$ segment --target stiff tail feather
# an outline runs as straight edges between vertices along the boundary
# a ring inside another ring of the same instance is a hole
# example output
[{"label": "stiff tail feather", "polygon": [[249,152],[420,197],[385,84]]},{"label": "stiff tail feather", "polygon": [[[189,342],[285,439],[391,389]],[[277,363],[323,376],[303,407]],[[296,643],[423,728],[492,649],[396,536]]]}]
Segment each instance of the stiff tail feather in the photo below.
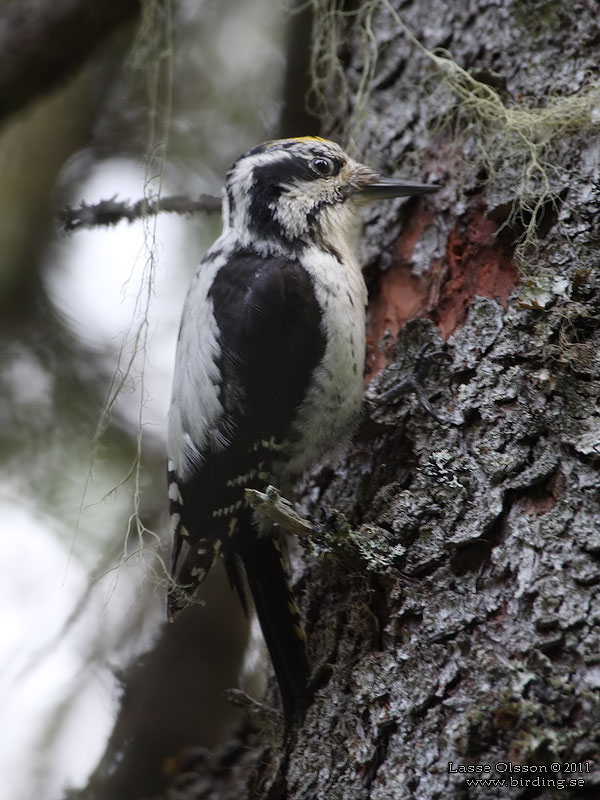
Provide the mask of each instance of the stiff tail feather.
[{"label": "stiff tail feather", "polygon": [[297,605],[291,591],[278,540],[270,536],[256,537],[252,547],[244,553],[243,558],[247,581],[280,689],[286,732],[297,722],[302,719],[306,708],[309,667],[305,635]]}]

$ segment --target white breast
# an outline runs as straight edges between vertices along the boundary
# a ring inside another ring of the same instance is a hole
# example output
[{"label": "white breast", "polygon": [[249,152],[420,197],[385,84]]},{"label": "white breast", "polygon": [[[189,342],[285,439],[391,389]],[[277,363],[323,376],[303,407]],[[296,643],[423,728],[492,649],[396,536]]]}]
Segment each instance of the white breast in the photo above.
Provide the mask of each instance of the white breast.
[{"label": "white breast", "polygon": [[316,247],[309,247],[302,253],[301,262],[313,279],[316,296],[323,313],[323,323],[326,334],[326,347],[323,359],[315,373],[304,402],[298,412],[293,426],[302,434],[300,441],[292,443],[291,457],[285,469],[286,475],[296,475],[318,460],[343,448],[352,434],[359,417],[363,394],[363,373],[365,358],[365,320],[366,288],[360,268],[352,252],[347,247],[341,248],[342,264],[335,256]]}]

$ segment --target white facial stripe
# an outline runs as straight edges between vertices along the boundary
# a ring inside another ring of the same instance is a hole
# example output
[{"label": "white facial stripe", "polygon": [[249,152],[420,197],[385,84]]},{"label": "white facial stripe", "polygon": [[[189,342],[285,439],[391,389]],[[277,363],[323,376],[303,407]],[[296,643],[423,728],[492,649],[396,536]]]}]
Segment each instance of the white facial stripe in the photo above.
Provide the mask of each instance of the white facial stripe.
[{"label": "white facial stripe", "polygon": [[[234,166],[228,178],[228,188],[233,193],[234,205],[231,227],[240,232],[246,231],[248,226],[249,201],[253,179],[254,168],[275,163],[281,160],[285,155],[281,150],[275,149],[247,157],[242,157]],[[224,225],[230,226],[229,214],[224,220]]]}]

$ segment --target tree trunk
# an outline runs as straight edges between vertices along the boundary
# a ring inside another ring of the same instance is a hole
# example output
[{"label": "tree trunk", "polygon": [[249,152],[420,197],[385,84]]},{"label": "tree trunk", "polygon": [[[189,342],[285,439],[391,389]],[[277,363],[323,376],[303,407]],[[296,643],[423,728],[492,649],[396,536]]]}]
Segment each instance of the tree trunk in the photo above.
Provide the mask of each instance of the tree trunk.
[{"label": "tree trunk", "polygon": [[[438,180],[443,189],[429,200],[373,206],[366,221],[364,254],[371,297],[369,320],[371,378],[368,418],[341,466],[306,480],[304,498],[316,531],[294,589],[303,604],[315,677],[315,696],[303,725],[284,747],[263,731],[235,750],[175,779],[176,797],[361,798],[595,798],[600,790],[600,532],[598,456],[600,452],[599,180],[599,90],[594,85],[600,31],[595,3],[516,2],[397,2],[375,2],[336,21],[316,2],[317,47],[332,54],[337,31],[342,71],[316,66],[327,109],[323,134],[341,140],[351,134],[365,161],[415,180]],[[415,395],[389,399],[381,395],[414,370],[420,371],[425,393],[442,422],[435,421]],[[451,52],[453,61],[431,52],[438,47]],[[429,357],[424,351],[426,344],[446,357]]]}]

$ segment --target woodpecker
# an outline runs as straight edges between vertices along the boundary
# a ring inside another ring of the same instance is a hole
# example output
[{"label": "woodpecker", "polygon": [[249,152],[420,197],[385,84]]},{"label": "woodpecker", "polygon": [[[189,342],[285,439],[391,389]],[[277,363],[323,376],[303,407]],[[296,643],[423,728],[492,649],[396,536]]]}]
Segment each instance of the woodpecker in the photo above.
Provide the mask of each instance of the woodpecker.
[{"label": "woodpecker", "polygon": [[357,207],[368,200],[433,193],[437,186],[384,178],[368,167],[351,159],[337,144],[316,136],[269,141],[243,154],[226,173],[222,206],[223,230],[198,267],[185,302],[178,342],[168,429],[168,480],[173,539],[167,613],[171,620],[189,603],[218,556],[222,558],[231,584],[247,613],[246,585],[250,591],[280,689],[286,729],[305,712],[309,667],[303,630],[284,567],[279,532],[256,518],[244,499],[245,488],[264,490],[269,483],[288,488],[308,467],[342,449],[352,435],[360,415],[363,394],[366,288],[353,246]]}]

